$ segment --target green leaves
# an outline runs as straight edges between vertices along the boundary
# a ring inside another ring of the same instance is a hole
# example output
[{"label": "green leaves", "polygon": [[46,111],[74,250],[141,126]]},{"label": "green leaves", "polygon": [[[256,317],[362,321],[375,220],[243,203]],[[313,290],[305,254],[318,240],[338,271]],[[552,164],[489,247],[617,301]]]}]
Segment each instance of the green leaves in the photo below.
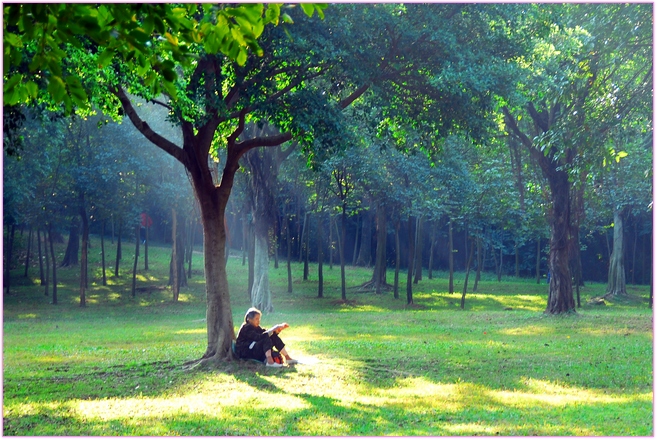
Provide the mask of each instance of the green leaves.
[{"label": "green leaves", "polygon": [[[142,78],[153,94],[163,87],[175,97],[176,65],[188,68],[196,57],[194,53],[199,44],[209,54],[222,54],[241,65],[245,64],[250,52],[262,57],[265,53],[257,41],[268,24],[278,25],[281,15],[281,4],[246,3],[235,6],[187,4],[179,7],[171,4],[107,4],[96,6],[81,4],[11,4],[4,6],[3,36],[4,48],[4,88],[5,102],[28,104],[35,100],[47,98],[55,104],[64,104],[68,112],[73,106],[87,106],[88,94],[82,86],[84,77],[94,78],[94,69],[102,70],[114,63],[120,63]],[[98,50],[94,65],[72,65],[69,61],[73,49],[88,51],[90,44]],[[311,17],[315,11],[322,17],[326,4],[303,4],[303,10]],[[39,96],[38,90],[43,87],[46,94]],[[28,66],[29,72],[24,72],[24,65]]]}]

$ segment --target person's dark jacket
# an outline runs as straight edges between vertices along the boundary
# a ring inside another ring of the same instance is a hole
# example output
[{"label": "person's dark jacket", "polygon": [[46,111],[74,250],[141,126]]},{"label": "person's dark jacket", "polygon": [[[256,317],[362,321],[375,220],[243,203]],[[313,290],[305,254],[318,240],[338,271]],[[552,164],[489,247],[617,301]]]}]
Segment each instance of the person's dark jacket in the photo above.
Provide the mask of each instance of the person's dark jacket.
[{"label": "person's dark jacket", "polygon": [[235,349],[238,356],[242,358],[250,358],[250,346],[253,342],[257,342],[265,338],[269,338],[270,337],[266,330],[261,327],[257,327],[245,322],[240,327],[236,341]]}]

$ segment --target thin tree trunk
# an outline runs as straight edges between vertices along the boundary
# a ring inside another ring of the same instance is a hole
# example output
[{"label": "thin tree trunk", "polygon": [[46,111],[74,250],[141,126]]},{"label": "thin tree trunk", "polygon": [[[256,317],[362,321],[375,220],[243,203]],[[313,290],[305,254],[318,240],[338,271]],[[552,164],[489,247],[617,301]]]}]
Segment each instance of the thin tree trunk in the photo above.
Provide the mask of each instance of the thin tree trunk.
[{"label": "thin tree trunk", "polygon": [[502,275],[503,259],[503,245],[501,242],[500,247],[500,256],[498,270],[498,282],[501,282]]},{"label": "thin tree trunk", "polygon": [[107,287],[106,268],[105,253],[104,238],[105,232],[106,220],[103,220],[101,228],[101,255],[102,277],[102,285]]},{"label": "thin tree trunk", "polygon": [[254,274],[255,267],[254,265],[256,253],[255,221],[255,217],[253,214],[251,217],[252,220],[248,222],[248,232],[249,230],[248,238],[248,289],[247,291],[248,295],[250,301],[251,299],[251,294],[255,280],[255,272]]},{"label": "thin tree trunk", "polygon": [[415,235],[413,232],[413,218],[409,215],[408,226],[408,242],[409,246],[408,259],[408,265],[407,282],[406,289],[407,305],[413,304],[412,287],[413,276],[415,256],[415,242],[416,240]]},{"label": "thin tree trunk", "polygon": [[322,211],[318,215],[317,241],[318,274],[318,298],[323,298],[323,287],[324,282],[323,273],[323,238]]},{"label": "thin tree trunk", "polygon": [[[357,257],[358,257],[358,252],[357,254],[358,249],[359,235],[359,228],[361,232],[362,233],[364,229],[361,225],[360,229],[359,226],[362,223],[357,220],[356,221],[356,230],[354,242],[354,246],[352,258],[352,265],[354,266],[359,265],[360,261]],[[361,236],[360,238],[361,242],[361,251],[362,249],[362,244],[365,238]]]},{"label": "thin tree trunk", "polygon": [[52,304],[55,305],[57,304],[57,273],[56,269],[57,265],[55,256],[54,245],[54,240],[52,234],[52,224],[49,224],[48,229],[48,233],[50,244],[50,248],[52,267]]},{"label": "thin tree trunk", "polygon": [[449,261],[449,285],[448,290],[449,294],[454,294],[454,260],[453,253],[454,255],[453,238],[453,231],[452,220],[450,217],[448,224],[448,241],[449,251],[448,249],[449,255],[448,259]]},{"label": "thin tree trunk", "polygon": [[477,292],[478,284],[480,280],[483,262],[482,255],[482,240],[481,236],[477,236],[476,239],[477,264],[477,268],[475,278],[475,282],[473,288],[473,292]]},{"label": "thin tree trunk", "polygon": [[375,285],[375,290],[377,294],[381,293],[381,288],[387,284],[386,276],[387,270],[386,254],[387,244],[387,223],[386,208],[384,204],[381,202],[377,208],[376,217],[376,243],[375,260],[373,278]]},{"label": "thin tree trunk", "polygon": [[115,277],[119,277],[119,264],[122,257],[121,245],[122,229],[123,223],[121,219],[119,222],[118,232],[117,243],[115,266],[114,275]]},{"label": "thin tree trunk", "polygon": [[30,225],[28,235],[28,241],[27,252],[25,262],[25,266],[24,277],[27,278],[28,276],[28,270],[30,261],[31,247],[33,239],[33,229],[32,225]]},{"label": "thin tree trunk", "polygon": [[302,263],[304,254],[304,250],[305,238],[307,233],[308,213],[309,212],[305,212],[304,216],[303,227],[301,235],[299,238],[299,263]]},{"label": "thin tree trunk", "polygon": [[40,280],[40,285],[43,286],[45,281],[44,277],[43,262],[43,255],[41,243],[41,233],[40,228],[37,228],[37,236],[38,258],[39,262]]},{"label": "thin tree trunk", "polygon": [[305,252],[304,259],[303,280],[306,281],[308,280],[309,270],[309,264],[310,242],[310,223],[311,221],[310,216],[307,212],[307,229],[305,233],[304,244],[304,250]]},{"label": "thin tree trunk", "polygon": [[516,240],[514,244],[515,254],[515,275],[516,279],[520,278],[520,265],[519,248],[517,240]]},{"label": "thin tree trunk", "polygon": [[149,269],[148,255],[149,241],[149,232],[150,228],[148,224],[148,216],[147,219],[145,229],[144,250],[144,271],[148,271]]},{"label": "thin tree trunk", "polygon": [[422,215],[417,218],[416,223],[416,252],[414,267],[415,274],[414,283],[417,284],[422,278],[422,271],[423,269],[422,264],[423,242],[422,238],[423,234],[424,224],[424,216]]},{"label": "thin tree trunk", "polygon": [[433,265],[435,249],[436,235],[436,230],[437,228],[435,222],[432,222],[431,227],[430,247],[430,251],[428,267],[428,278],[433,280]]},{"label": "thin tree trunk", "polygon": [[50,261],[49,238],[48,233],[44,228],[43,234],[45,261],[45,282],[44,284],[45,288],[44,295],[49,296]]},{"label": "thin tree trunk", "polygon": [[329,214],[329,269],[332,270],[333,268],[333,227],[334,221],[333,217]]},{"label": "thin tree trunk", "polygon": [[190,237],[189,241],[190,241],[188,249],[189,249],[188,263],[187,278],[190,279],[192,278],[192,263],[194,248],[194,240],[196,233],[197,219],[194,217],[191,221],[191,228]]},{"label": "thin tree trunk", "polygon": [[77,266],[79,263],[78,255],[80,238],[79,235],[79,226],[75,220],[73,220],[69,230],[69,239],[65,254],[61,264],[62,267],[68,267]]},{"label": "thin tree trunk", "polygon": [[395,299],[399,299],[399,278],[401,257],[400,240],[400,222],[398,219],[395,224],[395,271],[394,278],[393,295]]},{"label": "thin tree trunk", "polygon": [[6,294],[10,296],[10,284],[11,278],[10,274],[12,257],[13,257],[13,248],[15,233],[15,224],[11,224],[10,235],[8,249],[6,256],[5,265],[5,274],[4,279],[6,290]]},{"label": "thin tree trunk", "polygon": [[637,252],[638,232],[638,220],[634,222],[634,239],[632,255],[632,262],[631,279],[631,283],[632,285],[636,285],[635,279],[636,269],[636,256]]},{"label": "thin tree trunk", "polygon": [[475,238],[473,237],[471,241],[470,253],[467,261],[466,270],[461,301],[461,309],[464,309],[469,275],[470,271],[471,263],[473,258],[474,250]]},{"label": "thin tree trunk", "polygon": [[339,243],[339,248],[341,271],[341,296],[343,301],[346,301],[346,288],[345,259],[344,250],[345,252],[346,230],[346,208],[343,204],[342,210],[341,221],[341,227]]},{"label": "thin tree trunk", "polygon": [[536,262],[536,283],[540,285],[541,277],[540,267],[541,257],[541,241],[540,236],[537,240]]},{"label": "thin tree trunk", "polygon": [[243,225],[249,220],[244,220],[242,223],[242,266],[243,266],[247,265],[246,264],[247,253],[249,248],[248,242],[249,244],[248,231],[248,226],[246,227]]},{"label": "thin tree trunk", "polygon": [[80,264],[80,307],[86,307],[86,290],[88,286],[87,278],[88,274],[88,251],[89,231],[88,218],[86,213],[84,192],[80,192],[79,197],[79,211],[81,219],[82,229],[82,244]]},{"label": "thin tree trunk", "polygon": [[289,219],[287,213],[284,217],[284,222],[285,222],[284,226],[286,233],[287,260],[287,267],[288,289],[288,293],[293,293],[292,276],[291,263],[292,253],[292,249],[291,236],[289,226]]},{"label": "thin tree trunk", "polygon": [[136,276],[138,264],[139,252],[141,239],[140,234],[140,226],[138,223],[135,228],[135,252],[133,268],[132,280],[131,293],[132,297],[136,297]]},{"label": "thin tree trunk", "polygon": [[173,301],[177,302],[179,298],[179,276],[178,255],[177,224],[177,214],[176,209],[172,208],[172,255],[171,259],[172,281],[171,286],[172,284]]}]

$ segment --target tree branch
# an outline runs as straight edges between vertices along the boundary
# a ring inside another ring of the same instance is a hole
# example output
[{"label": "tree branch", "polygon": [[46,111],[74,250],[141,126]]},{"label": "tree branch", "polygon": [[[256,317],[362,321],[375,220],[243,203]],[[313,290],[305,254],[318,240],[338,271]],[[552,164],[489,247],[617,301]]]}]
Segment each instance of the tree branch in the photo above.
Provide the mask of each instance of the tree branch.
[{"label": "tree branch", "polygon": [[119,86],[110,88],[110,92],[117,96],[120,101],[125,112],[135,127],[139,131],[150,141],[158,147],[166,152],[182,163],[184,166],[186,163],[186,157],[182,148],[152,130],[148,124],[144,120],[140,118],[130,100],[123,89]]}]

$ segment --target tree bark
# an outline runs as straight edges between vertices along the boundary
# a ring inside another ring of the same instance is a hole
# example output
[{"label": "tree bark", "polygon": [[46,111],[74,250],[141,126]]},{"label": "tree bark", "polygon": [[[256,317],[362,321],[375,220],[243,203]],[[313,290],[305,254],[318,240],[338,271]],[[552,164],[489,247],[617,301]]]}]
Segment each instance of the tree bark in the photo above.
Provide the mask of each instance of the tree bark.
[{"label": "tree bark", "polygon": [[309,213],[306,213],[307,219],[307,224],[308,222],[307,229],[305,234],[304,253],[304,259],[303,280],[308,282],[309,270],[309,265],[310,243],[310,230],[311,218]]},{"label": "tree bark", "polygon": [[386,258],[387,240],[387,220],[385,204],[381,203],[378,206],[376,216],[376,244],[375,261],[373,277],[376,293],[381,293],[382,288],[387,286],[386,274],[387,270]]},{"label": "tree bark", "polygon": [[613,239],[613,248],[610,259],[608,275],[608,283],[606,291],[606,295],[612,296],[627,295],[624,259],[624,242],[623,219],[623,213],[618,209],[614,209],[614,216]]},{"label": "tree bark", "polygon": [[346,266],[345,258],[346,230],[346,207],[343,203],[342,209],[341,220],[341,226],[339,242],[339,251],[341,270],[341,297],[343,301],[346,301],[346,283],[345,264]]},{"label": "tree bark", "polygon": [[45,281],[44,285],[45,287],[44,292],[44,296],[49,296],[50,260],[49,240],[49,236],[47,231],[48,230],[44,229],[43,234],[45,261]]}]

